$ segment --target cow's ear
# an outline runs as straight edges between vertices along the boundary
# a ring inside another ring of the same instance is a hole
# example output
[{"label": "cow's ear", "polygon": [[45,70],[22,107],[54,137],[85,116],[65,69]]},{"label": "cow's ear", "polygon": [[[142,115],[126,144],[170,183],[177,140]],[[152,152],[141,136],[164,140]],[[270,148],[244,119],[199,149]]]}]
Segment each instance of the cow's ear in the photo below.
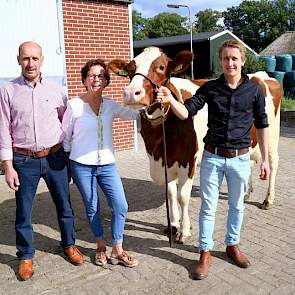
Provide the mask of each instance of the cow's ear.
[{"label": "cow's ear", "polygon": [[129,74],[135,73],[136,69],[136,64],[134,60],[131,60],[127,66],[126,67],[127,70]]},{"label": "cow's ear", "polygon": [[128,64],[125,61],[117,59],[115,60],[111,60],[108,64],[108,70],[112,71],[113,72],[117,75],[127,77],[129,75],[127,67]]},{"label": "cow's ear", "polygon": [[184,73],[191,64],[192,61],[194,57],[191,51],[182,51],[178,53],[173,60],[169,62],[169,69],[171,74],[175,75],[179,75]]}]

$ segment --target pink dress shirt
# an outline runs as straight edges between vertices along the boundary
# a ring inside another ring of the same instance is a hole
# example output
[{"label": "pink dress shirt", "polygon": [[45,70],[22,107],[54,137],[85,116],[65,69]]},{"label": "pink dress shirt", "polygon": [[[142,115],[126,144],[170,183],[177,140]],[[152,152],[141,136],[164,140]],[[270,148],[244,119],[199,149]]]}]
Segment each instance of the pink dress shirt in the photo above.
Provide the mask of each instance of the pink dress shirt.
[{"label": "pink dress shirt", "polygon": [[33,87],[29,82],[25,80],[22,75],[8,83],[0,89],[0,160],[12,160],[13,156],[13,147],[17,147],[27,149],[33,151],[39,151],[53,146],[63,141],[64,135],[61,126],[62,117],[66,108],[67,99],[62,90],[57,84],[43,78]]}]

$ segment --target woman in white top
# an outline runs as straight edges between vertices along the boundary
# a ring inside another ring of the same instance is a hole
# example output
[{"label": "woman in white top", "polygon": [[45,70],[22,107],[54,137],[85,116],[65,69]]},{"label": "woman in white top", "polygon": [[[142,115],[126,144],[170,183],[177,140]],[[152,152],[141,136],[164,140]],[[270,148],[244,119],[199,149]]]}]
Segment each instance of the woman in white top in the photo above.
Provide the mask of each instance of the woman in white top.
[{"label": "woman in white top", "polygon": [[97,192],[97,184],[100,186],[106,197],[108,205],[111,210],[112,251],[109,261],[113,264],[121,264],[128,267],[134,267],[139,263],[124,250],[122,245],[124,228],[128,207],[122,183],[119,175],[116,169],[112,133],[112,123],[114,118],[131,119],[137,119],[138,112],[122,106],[111,99],[102,96],[103,89],[110,83],[110,76],[107,70],[104,61],[99,59],[95,59],[87,62],[81,70],[82,81],[87,91],[79,97],[76,97],[69,100],[67,109],[63,118],[63,129],[65,133],[64,146],[65,151],[69,153],[71,171],[73,179],[81,194],[86,210],[87,217],[92,231],[96,239],[97,247],[95,258],[96,265],[106,266],[108,259],[104,238],[103,227],[100,212],[100,204]]}]

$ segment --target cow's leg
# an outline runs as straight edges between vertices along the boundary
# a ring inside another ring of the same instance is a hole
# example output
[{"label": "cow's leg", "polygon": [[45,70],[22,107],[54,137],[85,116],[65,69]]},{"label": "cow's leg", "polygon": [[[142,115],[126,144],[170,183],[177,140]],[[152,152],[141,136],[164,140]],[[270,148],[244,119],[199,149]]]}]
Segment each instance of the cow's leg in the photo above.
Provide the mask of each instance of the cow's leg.
[{"label": "cow's leg", "polygon": [[177,237],[176,241],[183,244],[191,235],[191,224],[188,210],[191,193],[193,183],[193,179],[189,179],[187,176],[187,171],[182,174],[179,176],[178,191],[178,200],[181,210],[181,216],[180,233]]},{"label": "cow's leg", "polygon": [[[172,230],[172,234],[175,235],[180,227],[180,218],[178,206],[177,197],[177,187],[176,180],[174,180],[168,183],[168,193],[170,213],[170,219]],[[167,234],[169,234],[169,229],[168,229],[164,232]]]},{"label": "cow's leg", "polygon": [[[170,220],[172,229],[172,234],[175,235],[180,227],[180,219],[178,206],[177,199],[177,183],[176,174],[177,176],[176,170],[171,167],[168,170],[168,179],[174,179],[168,183],[168,191],[167,191],[169,203]],[[165,184],[164,170],[162,165],[162,161],[155,161],[153,157],[149,157],[150,161],[150,175],[153,181],[159,185],[164,186]],[[168,226],[164,231],[165,234],[168,235],[170,234]]]},{"label": "cow's leg", "polygon": [[262,205],[262,209],[263,209],[267,210],[272,208],[274,206],[275,194],[275,182],[278,166],[279,157],[278,152],[271,151],[269,154],[270,170],[270,177],[269,182],[267,195]]},{"label": "cow's leg", "polygon": [[250,166],[251,170],[248,182],[248,188],[246,193],[243,200],[248,201],[252,199],[253,187],[253,172],[254,166],[256,162],[257,161],[251,160],[250,162]]}]

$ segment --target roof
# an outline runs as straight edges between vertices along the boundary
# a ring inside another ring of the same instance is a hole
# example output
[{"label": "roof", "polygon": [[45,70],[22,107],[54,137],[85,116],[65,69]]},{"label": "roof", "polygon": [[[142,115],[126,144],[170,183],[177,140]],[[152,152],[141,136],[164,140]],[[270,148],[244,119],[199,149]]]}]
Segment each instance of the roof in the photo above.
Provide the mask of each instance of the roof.
[{"label": "roof", "polygon": [[[190,34],[186,34],[184,35],[180,35],[167,37],[155,38],[134,41],[134,48],[142,48],[150,46],[163,46],[176,44],[183,43],[189,43],[191,39],[189,38],[191,38]],[[218,33],[216,32],[201,32],[203,33],[193,34],[193,42],[197,42],[207,40],[209,40],[211,36],[212,36]]]},{"label": "roof", "polygon": [[[186,34],[184,35],[180,35],[168,37],[154,38],[150,39],[140,40],[134,41],[133,46],[135,48],[144,48],[150,46],[164,46],[183,43],[189,43],[191,38],[190,34]],[[228,30],[223,30],[225,31],[217,32],[213,31],[209,32],[204,32],[193,34],[192,39],[193,39],[193,43],[208,40],[213,40],[225,34],[229,34],[234,38],[241,42],[244,46],[254,54],[257,55],[257,53],[247,45],[240,39],[238,37]]]},{"label": "roof", "polygon": [[291,32],[286,32],[276,39],[263,50],[260,53],[260,55],[267,55],[286,54],[295,54],[295,31],[289,31]]}]

